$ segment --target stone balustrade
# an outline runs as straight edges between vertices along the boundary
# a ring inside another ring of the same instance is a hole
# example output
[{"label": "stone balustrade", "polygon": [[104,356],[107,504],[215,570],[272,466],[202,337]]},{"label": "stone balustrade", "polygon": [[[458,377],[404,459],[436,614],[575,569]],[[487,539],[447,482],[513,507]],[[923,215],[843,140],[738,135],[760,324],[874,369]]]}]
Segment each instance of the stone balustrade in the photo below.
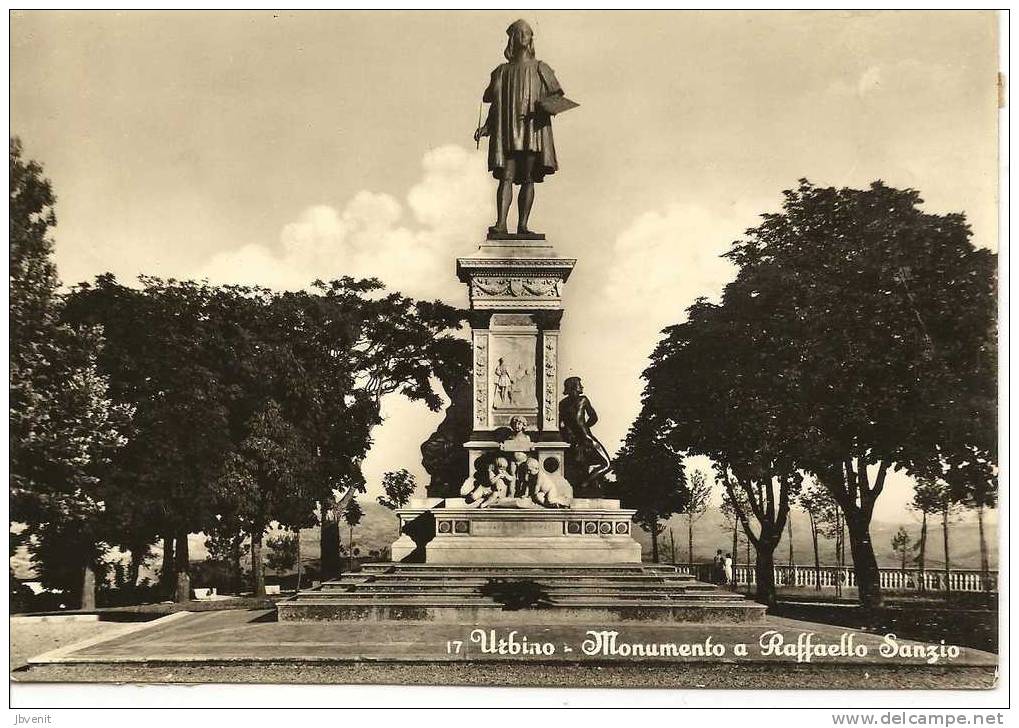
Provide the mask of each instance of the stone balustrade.
[{"label": "stone balustrade", "polygon": [[[814,566],[776,565],[774,569],[776,585],[780,587],[797,587],[816,588],[820,580],[820,589],[834,589],[838,587],[856,587],[855,573],[852,567],[822,566],[818,570]],[[922,572],[916,568],[903,569],[884,566],[879,569],[881,589],[900,591],[945,591],[946,575],[943,569],[927,569]],[[998,572],[992,569],[985,574],[979,570],[969,569],[950,569],[947,578],[948,591],[971,592],[998,591]],[[711,563],[706,563],[692,564],[675,564],[681,573],[694,575],[703,580],[710,580]],[[754,566],[739,564],[734,567],[736,583],[743,585],[752,585],[756,583]]]}]

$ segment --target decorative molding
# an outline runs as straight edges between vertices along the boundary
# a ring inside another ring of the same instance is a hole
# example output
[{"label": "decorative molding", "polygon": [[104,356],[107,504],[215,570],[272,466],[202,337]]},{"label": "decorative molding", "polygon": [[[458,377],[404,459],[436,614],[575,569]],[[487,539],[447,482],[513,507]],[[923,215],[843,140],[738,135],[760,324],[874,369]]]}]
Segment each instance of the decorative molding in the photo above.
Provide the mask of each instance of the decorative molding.
[{"label": "decorative molding", "polygon": [[558,335],[546,332],[543,336],[543,404],[542,408],[544,421],[544,430],[558,429],[557,396],[557,355]]},{"label": "decorative molding", "polygon": [[516,298],[528,297],[543,298],[560,298],[560,277],[488,276],[472,276],[470,284],[471,288],[471,296],[477,298],[508,296]]},{"label": "decorative molding", "polygon": [[471,302],[473,310],[496,310],[500,311],[511,310],[531,311],[546,310],[562,310],[562,300],[558,298],[489,298],[473,298]]},{"label": "decorative molding", "polygon": [[459,258],[457,262],[457,275],[462,282],[467,283],[476,276],[496,276],[515,275],[544,277],[554,272],[565,283],[576,264],[576,259],[552,258]]},{"label": "decorative molding", "polygon": [[457,260],[458,268],[477,270],[484,269],[513,268],[517,269],[530,267],[542,269],[553,268],[572,269],[576,263],[576,259],[556,258],[489,258],[461,258]]},{"label": "decorative molding", "polygon": [[474,383],[474,420],[477,426],[486,427],[488,420],[488,363],[489,359],[488,340],[488,333],[475,330],[474,335],[473,375]]}]

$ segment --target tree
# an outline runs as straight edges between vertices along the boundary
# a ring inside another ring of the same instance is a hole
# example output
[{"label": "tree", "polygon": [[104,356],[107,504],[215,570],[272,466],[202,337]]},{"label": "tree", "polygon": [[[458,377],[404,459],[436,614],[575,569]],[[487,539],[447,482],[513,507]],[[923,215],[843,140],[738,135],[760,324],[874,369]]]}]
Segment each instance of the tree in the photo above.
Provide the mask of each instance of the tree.
[{"label": "tree", "polygon": [[23,160],[20,141],[12,137],[9,149],[10,197],[9,211],[10,273],[10,500],[12,521],[26,524],[24,534],[45,585],[70,592],[84,609],[94,608],[97,571],[103,569],[103,556],[108,549],[105,499],[111,459],[126,443],[125,435],[133,410],[110,398],[108,382],[96,364],[103,347],[102,331],[94,327],[70,325],[64,318],[63,302],[57,291],[59,284],[51,257],[54,244],[49,236],[56,223],[53,189],[37,163]]},{"label": "tree", "polygon": [[794,354],[775,345],[773,331],[760,323],[765,313],[759,310],[754,290],[730,283],[719,306],[702,299],[689,308],[687,322],[668,328],[652,355],[645,377],[644,407],[665,424],[667,441],[679,452],[709,456],[746,535],[757,551],[755,571],[757,599],[767,604],[775,603],[774,552],[786,527],[790,500],[803,478],[788,454],[796,441],[804,436],[784,410],[786,397],[795,396],[796,379],[782,375],[796,364]]},{"label": "tree", "polygon": [[997,507],[997,471],[987,454],[993,452],[996,443],[989,441],[978,447],[971,447],[967,452],[944,458],[948,463],[944,476],[949,492],[949,496],[953,501],[976,511],[977,516],[980,552],[981,573],[985,591],[991,589],[989,574],[990,566],[984,519],[986,509]]},{"label": "tree", "polygon": [[[456,361],[458,348],[462,359],[463,345],[454,334],[466,319],[466,313],[440,302],[415,301],[398,293],[381,294],[384,285],[376,279],[360,280],[345,277],[327,283],[316,281],[314,286],[323,306],[333,318],[349,320],[350,340],[334,349],[334,355],[353,375],[357,386],[353,396],[370,444],[371,429],[382,422],[381,403],[385,396],[398,392],[412,401],[422,401],[434,412],[441,407],[442,399],[432,386],[432,377],[441,372],[445,374],[450,363]],[[333,555],[339,551],[338,516],[357,492],[364,492],[363,477],[359,477],[336,499],[323,502],[322,556],[324,573],[328,574]],[[354,460],[358,467],[363,456]]]},{"label": "tree", "polygon": [[[801,476],[797,473],[763,473],[722,467],[720,474],[734,511],[741,524],[749,542],[753,544],[756,552],[755,571],[756,588],[755,599],[763,604],[774,605],[777,599],[774,577],[774,552],[781,538],[789,512],[790,502],[800,488]],[[736,495],[737,488],[742,490],[742,498]],[[757,524],[756,532],[751,519]]]},{"label": "tree", "polygon": [[414,476],[405,469],[384,473],[382,481],[384,494],[377,497],[378,504],[394,511],[407,505],[417,487]]},{"label": "tree", "polygon": [[354,566],[354,558],[356,551],[354,546],[353,535],[354,528],[359,525],[365,513],[356,499],[352,499],[348,503],[344,512],[344,519],[349,529],[349,539],[350,569],[353,570]]},{"label": "tree", "polygon": [[690,477],[686,505],[683,512],[687,515],[688,535],[688,561],[691,565],[695,563],[694,545],[694,523],[702,517],[709,506],[712,489],[704,472],[700,470],[695,470]]},{"label": "tree", "polygon": [[102,327],[106,341],[97,362],[108,379],[111,398],[130,405],[135,410],[126,446],[119,451],[111,467],[118,513],[139,514],[148,530],[164,539],[164,588],[175,593],[178,601],[188,600],[190,591],[188,535],[215,527],[216,502],[213,485],[221,474],[226,455],[231,451],[234,435],[231,428],[230,401],[237,392],[226,373],[239,359],[220,327],[222,319],[211,311],[216,289],[208,285],[140,277],[140,290],[121,286],[112,275],[102,275],[91,284],[79,284],[68,297],[66,314],[71,322]]},{"label": "tree", "polygon": [[917,561],[919,573],[920,591],[926,590],[926,559],[928,536],[928,516],[941,512],[941,504],[945,496],[944,488],[939,485],[937,481],[922,478],[917,481],[914,488],[914,497],[909,507],[921,513],[921,524],[920,535],[915,547],[917,551]]},{"label": "tree", "polygon": [[247,542],[248,534],[242,530],[237,520],[223,518],[218,527],[211,529],[205,541],[205,545],[211,560],[226,564],[230,578],[230,587],[235,595],[243,592],[244,574],[243,562],[250,552],[250,546]]},{"label": "tree", "polygon": [[296,534],[287,532],[274,535],[267,539],[268,554],[266,558],[266,565],[278,574],[293,568],[297,564],[298,550],[298,540]]},{"label": "tree", "polygon": [[988,546],[985,531],[984,517],[986,508],[995,508],[997,503],[996,479],[993,483],[989,483],[987,488],[977,488],[970,491],[966,505],[975,509],[977,514],[982,578],[985,590],[990,591],[991,587],[989,574],[990,568]]},{"label": "tree", "polygon": [[666,441],[660,424],[649,416],[647,410],[643,410],[632,425],[622,446],[613,463],[616,480],[609,488],[620,500],[624,506],[636,509],[635,519],[640,526],[650,534],[652,543],[652,560],[656,563],[660,561],[659,536],[664,528],[664,523],[674,514],[682,511],[687,502],[688,492],[682,457]]},{"label": "tree", "polygon": [[[969,229],[962,214],[932,215],[920,211],[921,196],[914,190],[894,190],[877,181],[866,190],[818,188],[804,181],[796,191],[788,192],[781,215],[770,216],[730,253],[774,313],[774,320],[792,337],[789,341],[802,357],[800,397],[791,403],[811,436],[800,441],[796,462],[828,487],[845,513],[862,604],[869,606],[881,603],[880,585],[869,528],[875,502],[883,490],[888,469],[897,468],[914,475],[924,474],[943,454],[985,444],[995,429],[995,255],[971,246]],[[981,447],[986,457],[994,457],[991,448]]]},{"label": "tree", "polygon": [[801,471],[816,477],[838,501],[847,525],[861,603],[869,607],[881,604],[879,574],[869,531],[873,510],[891,468],[917,477],[929,472],[950,479],[974,451],[981,466],[993,463],[996,401],[995,255],[971,245],[969,228],[962,214],[934,215],[920,211],[921,196],[914,190],[894,190],[877,181],[865,190],[818,188],[803,179],[797,189],[786,192],[782,212],[763,216],[763,222],[734,244],[727,255],[739,268],[738,278],[726,287],[720,306],[699,301],[690,309],[688,323],[669,328],[652,361],[648,387],[657,407],[676,421],[675,444],[708,455],[717,463],[754,464],[731,457],[725,442],[749,452],[759,467],[766,460],[782,464],[783,472]]},{"label": "tree", "polygon": [[891,546],[893,551],[901,557],[901,569],[904,574],[906,569],[907,556],[911,550],[911,539],[908,532],[904,526],[900,526],[891,541]]},{"label": "tree", "polygon": [[218,483],[220,499],[232,503],[240,521],[251,540],[252,567],[255,597],[265,596],[264,571],[262,557],[263,536],[273,521],[295,527],[303,524],[313,511],[314,497],[300,488],[313,467],[309,451],[296,429],[282,417],[279,405],[270,400],[250,421],[247,436],[228,458]]},{"label": "tree", "polygon": [[734,570],[738,556],[740,543],[739,538],[741,527],[740,519],[734,506],[733,499],[742,499],[742,495],[741,491],[734,491],[731,493],[727,490],[723,488],[719,510],[725,523],[724,530],[731,533],[732,538],[730,555],[733,557]]},{"label": "tree", "polygon": [[819,536],[835,527],[839,519],[839,512],[838,505],[831,496],[830,492],[814,480],[799,493],[798,503],[802,510],[807,514],[811,533],[814,557],[815,573],[815,588],[821,590],[821,571],[819,547]]}]

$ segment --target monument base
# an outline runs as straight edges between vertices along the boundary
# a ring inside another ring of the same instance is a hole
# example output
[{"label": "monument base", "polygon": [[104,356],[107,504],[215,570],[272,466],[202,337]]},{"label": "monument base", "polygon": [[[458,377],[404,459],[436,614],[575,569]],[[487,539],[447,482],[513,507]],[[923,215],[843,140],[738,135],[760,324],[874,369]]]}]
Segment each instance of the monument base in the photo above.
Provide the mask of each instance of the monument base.
[{"label": "monument base", "polygon": [[440,564],[517,564],[540,565],[597,564],[640,564],[642,547],[631,535],[633,510],[621,509],[617,500],[603,499],[575,499],[573,507],[561,509],[543,508],[524,499],[514,499],[489,508],[472,508],[462,499],[420,499],[398,512],[402,527],[402,535],[391,547],[393,562]]},{"label": "monument base", "polygon": [[765,607],[748,601],[742,596],[702,582],[673,566],[641,563],[641,547],[632,537],[632,510],[621,508],[615,499],[575,499],[573,508],[547,509],[525,499],[503,501],[488,508],[472,508],[462,499],[414,499],[408,508],[400,509],[401,537],[392,545],[392,563],[370,564],[277,604],[279,621],[399,621],[404,620],[482,624],[585,624],[625,622],[751,622],[763,618]]},{"label": "monument base", "polygon": [[677,566],[650,564],[585,564],[563,565],[491,564],[428,564],[385,563],[363,565],[361,569],[277,603],[279,621],[392,621],[396,630],[400,621],[437,622],[484,625],[509,624],[611,624],[623,622],[677,623],[682,622],[738,623],[759,621],[765,614],[765,606],[749,601],[741,595],[696,580],[692,575],[681,573]]}]

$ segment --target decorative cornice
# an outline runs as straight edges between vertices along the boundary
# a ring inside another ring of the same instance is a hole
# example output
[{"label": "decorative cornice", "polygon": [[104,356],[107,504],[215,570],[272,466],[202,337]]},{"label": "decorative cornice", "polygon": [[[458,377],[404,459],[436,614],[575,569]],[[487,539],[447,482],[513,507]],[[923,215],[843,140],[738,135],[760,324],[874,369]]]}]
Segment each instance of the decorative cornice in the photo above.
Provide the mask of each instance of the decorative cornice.
[{"label": "decorative cornice", "polygon": [[470,277],[481,274],[496,275],[511,273],[517,275],[532,273],[536,275],[546,276],[552,273],[558,273],[564,283],[567,280],[576,263],[576,259],[556,258],[457,258],[457,275],[460,282],[469,283]]}]

